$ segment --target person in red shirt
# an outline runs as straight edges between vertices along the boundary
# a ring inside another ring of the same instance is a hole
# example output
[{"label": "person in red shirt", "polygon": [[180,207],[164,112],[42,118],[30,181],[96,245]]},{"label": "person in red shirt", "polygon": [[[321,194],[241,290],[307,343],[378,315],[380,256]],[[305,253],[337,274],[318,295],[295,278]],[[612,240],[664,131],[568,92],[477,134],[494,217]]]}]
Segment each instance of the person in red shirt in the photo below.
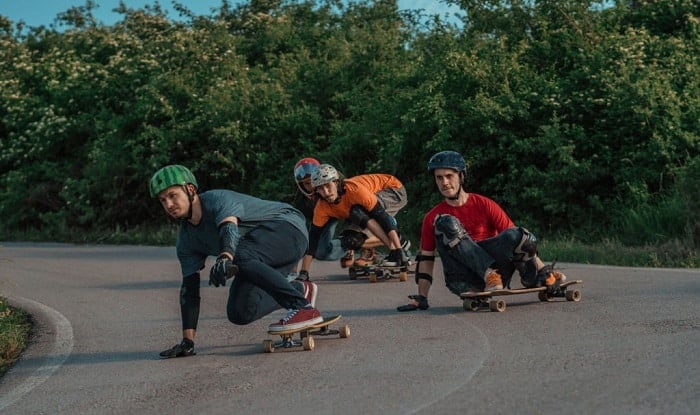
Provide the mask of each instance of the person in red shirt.
[{"label": "person in red shirt", "polygon": [[[389,174],[365,174],[346,179],[330,164],[322,164],[311,174],[311,182],[319,199],[314,209],[312,222],[309,232],[309,248],[302,261],[302,272],[308,273],[313,259],[317,253],[319,237],[327,226],[335,220],[342,220],[348,222],[348,227],[340,236],[341,246],[347,250],[350,257],[354,256],[354,251],[363,248],[369,248],[384,245],[389,249],[389,254],[380,264],[388,266],[408,266],[407,252],[408,242],[402,242],[398,230],[397,223],[393,216],[407,204],[407,195],[403,184],[395,177]],[[350,265],[345,260],[343,266]]]},{"label": "person in red shirt", "polygon": [[515,269],[519,272],[524,287],[547,286],[554,288],[566,278],[563,274],[544,264],[537,254],[537,238],[525,228],[516,226],[504,210],[494,201],[488,197],[466,191],[463,186],[466,172],[466,163],[461,154],[453,151],[442,151],[432,156],[428,163],[428,169],[444,199],[425,215],[422,223],[420,252],[416,259],[416,282],[418,286],[418,295],[409,295],[410,303],[399,307],[399,311],[425,310],[429,307],[427,297],[432,284],[435,255],[437,250],[442,262],[446,286],[453,293],[457,295],[467,292],[495,291],[509,285]]}]

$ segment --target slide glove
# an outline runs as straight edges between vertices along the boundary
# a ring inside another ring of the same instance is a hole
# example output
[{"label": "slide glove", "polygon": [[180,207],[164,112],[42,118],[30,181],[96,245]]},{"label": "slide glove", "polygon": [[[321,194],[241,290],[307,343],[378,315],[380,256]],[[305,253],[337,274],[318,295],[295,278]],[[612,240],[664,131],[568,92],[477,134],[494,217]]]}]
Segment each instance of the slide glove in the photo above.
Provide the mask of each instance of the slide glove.
[{"label": "slide glove", "polygon": [[420,295],[409,295],[408,298],[412,300],[408,304],[397,307],[397,310],[402,312],[409,311],[413,311],[418,309],[425,310],[429,308],[427,297]]},{"label": "slide glove", "polygon": [[237,267],[229,257],[225,255],[220,255],[217,259],[215,263],[210,270],[210,274],[209,285],[214,285],[215,287],[224,286],[226,285],[226,280],[236,275],[238,271]]},{"label": "slide glove", "polygon": [[310,279],[310,277],[308,271],[304,270],[301,270],[296,278],[296,280],[301,281],[309,281]]}]

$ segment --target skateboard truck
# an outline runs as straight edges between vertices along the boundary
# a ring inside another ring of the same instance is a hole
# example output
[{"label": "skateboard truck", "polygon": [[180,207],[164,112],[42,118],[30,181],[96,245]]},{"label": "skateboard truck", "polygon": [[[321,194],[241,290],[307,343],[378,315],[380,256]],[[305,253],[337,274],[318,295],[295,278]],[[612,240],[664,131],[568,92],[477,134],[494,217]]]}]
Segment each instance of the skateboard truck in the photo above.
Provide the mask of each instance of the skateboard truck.
[{"label": "skateboard truck", "polygon": [[[350,334],[350,329],[348,325],[341,326],[337,329],[330,329],[329,326],[339,320],[342,316],[336,315],[325,319],[321,322],[317,324],[303,328],[293,329],[277,332],[268,331],[269,334],[279,335],[282,339],[278,341],[268,340],[264,340],[262,344],[263,351],[267,353],[271,353],[277,348],[286,348],[301,347],[305,350],[313,350],[315,347],[315,342],[313,336],[324,336],[337,335],[341,338],[347,338]],[[295,339],[293,335],[299,333],[299,340]]]}]

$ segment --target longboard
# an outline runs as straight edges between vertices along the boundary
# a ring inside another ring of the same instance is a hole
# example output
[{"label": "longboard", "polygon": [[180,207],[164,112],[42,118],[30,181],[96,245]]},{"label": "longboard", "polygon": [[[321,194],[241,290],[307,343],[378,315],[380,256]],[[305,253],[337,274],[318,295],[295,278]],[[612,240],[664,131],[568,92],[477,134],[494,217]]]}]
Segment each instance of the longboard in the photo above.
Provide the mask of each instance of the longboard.
[{"label": "longboard", "polygon": [[[268,334],[277,335],[281,337],[281,341],[265,340],[262,342],[263,351],[267,353],[271,353],[277,348],[286,348],[301,347],[305,350],[313,350],[316,345],[312,336],[318,336],[339,335],[340,338],[347,338],[350,334],[350,329],[348,325],[341,326],[337,329],[330,329],[329,326],[340,319],[342,315],[337,315],[325,318],[322,322],[302,328],[293,329],[282,331],[268,331]],[[300,338],[297,341],[293,336],[298,333]]]},{"label": "longboard", "polygon": [[381,279],[387,280],[393,278],[403,282],[407,281],[408,275],[415,272],[411,269],[412,261],[409,260],[409,264],[406,266],[382,266],[378,264],[366,265],[352,265],[349,269],[349,273],[350,279],[356,279],[364,277],[368,278],[369,282],[373,283],[377,282]]},{"label": "longboard", "polygon": [[463,301],[463,308],[468,311],[477,311],[481,309],[487,309],[497,312],[503,312],[506,308],[506,302],[502,299],[493,299],[493,297],[524,294],[537,292],[539,300],[544,302],[548,302],[557,297],[564,298],[568,301],[579,302],[582,297],[581,290],[574,288],[569,288],[569,286],[583,283],[583,280],[571,280],[563,283],[555,290],[551,292],[545,287],[510,289],[498,290],[489,292],[471,293],[463,293],[459,296]]}]

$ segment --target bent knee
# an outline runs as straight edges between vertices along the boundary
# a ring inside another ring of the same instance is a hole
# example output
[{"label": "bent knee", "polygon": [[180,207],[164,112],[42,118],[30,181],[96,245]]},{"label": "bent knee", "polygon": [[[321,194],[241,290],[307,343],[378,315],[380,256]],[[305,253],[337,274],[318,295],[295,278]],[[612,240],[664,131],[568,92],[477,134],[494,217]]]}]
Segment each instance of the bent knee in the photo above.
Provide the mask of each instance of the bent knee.
[{"label": "bent knee", "polygon": [[249,324],[255,320],[251,317],[253,316],[243,314],[238,312],[234,312],[229,311],[227,314],[228,320],[232,323],[236,325],[245,325]]}]

